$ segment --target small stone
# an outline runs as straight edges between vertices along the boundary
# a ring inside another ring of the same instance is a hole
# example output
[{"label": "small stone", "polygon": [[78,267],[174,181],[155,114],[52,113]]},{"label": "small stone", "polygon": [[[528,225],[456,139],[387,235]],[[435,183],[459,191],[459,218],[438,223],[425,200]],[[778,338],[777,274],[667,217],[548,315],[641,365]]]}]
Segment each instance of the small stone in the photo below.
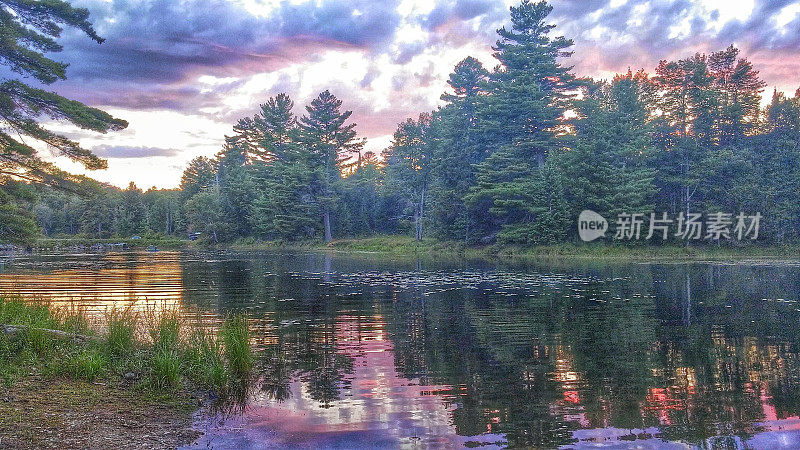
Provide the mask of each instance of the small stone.
[{"label": "small stone", "polygon": [[128,372],[124,374],[124,378],[127,380],[133,380],[137,377],[136,376],[133,372]]}]

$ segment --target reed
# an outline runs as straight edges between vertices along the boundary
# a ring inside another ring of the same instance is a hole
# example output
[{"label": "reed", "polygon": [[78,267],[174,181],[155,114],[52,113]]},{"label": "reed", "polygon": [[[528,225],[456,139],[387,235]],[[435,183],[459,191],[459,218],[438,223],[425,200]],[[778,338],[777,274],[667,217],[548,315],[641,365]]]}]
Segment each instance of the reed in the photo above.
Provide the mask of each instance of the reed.
[{"label": "reed", "polygon": [[[8,383],[35,371],[46,376],[61,376],[91,381],[102,379],[119,379],[136,382],[140,386],[156,390],[173,392],[179,388],[212,390],[222,397],[228,393],[239,392],[251,379],[254,358],[249,343],[248,320],[242,316],[230,316],[224,321],[217,335],[201,326],[185,330],[176,311],[167,311],[160,314],[140,315],[130,308],[112,309],[105,314],[105,320],[98,326],[91,326],[85,310],[74,308],[55,310],[43,304],[24,302],[18,299],[0,297],[0,325],[11,325],[25,328],[25,332],[10,335],[0,332],[0,379]],[[150,339],[139,339],[139,326],[147,328]]]}]

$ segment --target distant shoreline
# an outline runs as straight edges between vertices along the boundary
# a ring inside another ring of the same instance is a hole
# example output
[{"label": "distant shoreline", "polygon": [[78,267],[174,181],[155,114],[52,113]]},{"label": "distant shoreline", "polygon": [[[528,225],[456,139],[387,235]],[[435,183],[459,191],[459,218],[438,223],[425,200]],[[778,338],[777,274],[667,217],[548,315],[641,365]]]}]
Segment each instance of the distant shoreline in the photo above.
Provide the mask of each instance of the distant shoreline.
[{"label": "distant shoreline", "polygon": [[228,243],[213,244],[206,241],[193,241],[171,237],[144,237],[140,239],[127,239],[41,238],[34,247],[34,251],[54,250],[58,251],[127,250],[215,250],[253,251],[276,250],[299,251],[330,251],[340,253],[384,255],[394,257],[425,257],[493,259],[528,258],[564,258],[651,261],[734,261],[775,259],[800,261],[800,247],[750,244],[738,246],[724,245],[683,246],[673,245],[656,246],[650,245],[619,245],[603,243],[573,243],[528,247],[503,246],[499,245],[472,246],[465,243],[427,239],[417,242],[411,236],[397,235],[379,235],[367,237],[337,239],[328,244],[315,240],[289,242],[246,239]]},{"label": "distant shoreline", "polygon": [[739,261],[757,259],[800,260],[800,246],[761,246],[757,245],[733,246],[693,246],[687,247],[675,245],[657,246],[638,245],[631,246],[596,243],[589,244],[573,243],[530,247],[526,248],[496,245],[478,246],[471,246],[462,242],[442,241],[427,238],[418,243],[411,236],[391,235],[334,240],[328,244],[320,242],[308,242],[288,243],[269,241],[240,241],[220,247],[235,250],[269,250],[273,249],[294,250],[333,251],[339,253],[357,253],[381,255],[396,257],[451,257],[502,259],[519,258],[566,258],[589,259],[619,259],[641,261],[653,260],[658,261],[672,260],[676,261],[727,260]]}]

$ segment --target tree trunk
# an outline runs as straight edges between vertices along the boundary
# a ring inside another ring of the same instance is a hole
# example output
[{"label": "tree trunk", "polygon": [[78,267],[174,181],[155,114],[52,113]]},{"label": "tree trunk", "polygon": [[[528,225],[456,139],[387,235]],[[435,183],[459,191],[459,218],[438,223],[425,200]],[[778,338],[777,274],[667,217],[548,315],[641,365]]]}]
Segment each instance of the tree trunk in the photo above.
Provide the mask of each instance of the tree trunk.
[{"label": "tree trunk", "polygon": [[419,209],[417,208],[414,214],[415,236],[415,240],[420,242],[421,238],[420,221]]},{"label": "tree trunk", "polygon": [[324,230],[324,240],[326,244],[332,241],[332,237],[330,221],[330,214],[329,210],[325,207],[323,216]]}]

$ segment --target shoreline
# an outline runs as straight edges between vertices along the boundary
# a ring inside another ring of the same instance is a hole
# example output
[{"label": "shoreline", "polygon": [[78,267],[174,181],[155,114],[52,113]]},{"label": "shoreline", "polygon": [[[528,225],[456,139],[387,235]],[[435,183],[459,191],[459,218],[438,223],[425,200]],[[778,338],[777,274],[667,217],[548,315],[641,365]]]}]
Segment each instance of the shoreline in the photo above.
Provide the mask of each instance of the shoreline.
[{"label": "shoreline", "polygon": [[0,295],[0,448],[172,448],[193,442],[202,434],[194,429],[194,418],[201,408],[217,406],[238,399],[251,381],[254,357],[249,342],[250,335],[246,319],[238,315],[228,315],[216,331],[183,325],[176,312],[163,311],[159,314],[138,313],[128,309],[107,311],[104,326],[91,323],[83,308],[57,308],[45,303]]},{"label": "shoreline", "polygon": [[194,428],[194,416],[201,408],[200,401],[189,392],[158,395],[141,390],[124,380],[106,380],[100,382],[27,374],[10,385],[0,384],[0,447],[12,449],[35,448],[154,448],[175,448],[195,442],[203,434]]},{"label": "shoreline", "polygon": [[[623,245],[600,243],[567,243],[543,246],[517,247],[496,245],[474,246],[459,242],[424,239],[419,243],[411,237],[403,235],[379,235],[366,237],[337,239],[327,244],[316,240],[289,242],[246,239],[229,243],[215,244],[171,238],[144,238],[140,240],[120,239],[41,239],[36,246],[37,251],[74,249],[85,250],[93,248],[103,250],[148,250],[152,251],[171,250],[268,251],[308,251],[371,255],[398,258],[439,258],[446,259],[459,258],[493,260],[528,259],[548,259],[629,260],[637,262],[658,262],[729,261],[740,262],[750,260],[800,261],[800,246],[790,245],[784,246],[751,244],[740,246],[724,245],[720,246],[638,245]],[[114,244],[127,243],[125,248]]]}]

